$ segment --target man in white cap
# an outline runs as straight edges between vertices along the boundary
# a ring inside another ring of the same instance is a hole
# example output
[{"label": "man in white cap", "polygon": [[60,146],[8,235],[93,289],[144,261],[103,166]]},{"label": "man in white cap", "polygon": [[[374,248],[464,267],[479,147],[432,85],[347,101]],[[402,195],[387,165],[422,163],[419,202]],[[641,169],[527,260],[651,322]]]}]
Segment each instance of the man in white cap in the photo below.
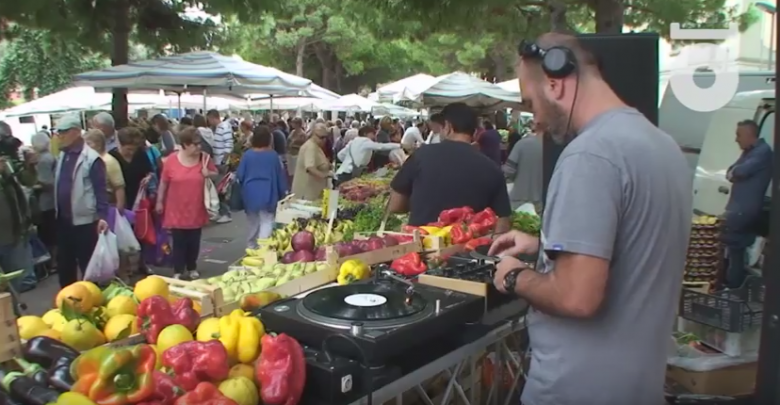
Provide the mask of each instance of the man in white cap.
[{"label": "man in white cap", "polygon": [[54,128],[60,141],[61,149],[55,174],[55,208],[57,212],[58,247],[57,264],[60,286],[64,287],[78,281],[78,268],[86,269],[98,239],[98,234],[107,231],[108,198],[106,184],[106,169],[103,161],[98,153],[86,145],[82,135],[82,124],[79,115],[66,115],[58,121]]}]

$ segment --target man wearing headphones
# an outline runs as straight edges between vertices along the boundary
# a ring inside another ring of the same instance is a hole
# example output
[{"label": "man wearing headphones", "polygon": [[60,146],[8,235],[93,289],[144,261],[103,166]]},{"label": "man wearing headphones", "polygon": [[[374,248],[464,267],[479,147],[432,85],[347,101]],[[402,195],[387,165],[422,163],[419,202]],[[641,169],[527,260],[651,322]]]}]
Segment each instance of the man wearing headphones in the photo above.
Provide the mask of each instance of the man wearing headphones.
[{"label": "man wearing headphones", "polygon": [[[572,36],[552,33],[543,35],[534,43],[521,45],[518,73],[523,100],[531,104],[535,120],[547,128],[555,141],[568,144],[558,160],[547,193],[541,240],[513,231],[496,239],[489,253],[504,255],[493,280],[497,288],[526,300],[531,306],[527,319],[532,352],[531,366],[522,397],[523,405],[571,405],[588,404],[611,405],[656,405],[664,403],[664,382],[668,344],[680,292],[691,219],[691,180],[685,175],[687,163],[675,141],[648,121],[642,114],[625,104],[602,78],[595,58]],[[512,255],[540,252],[535,270],[528,269]]]}]

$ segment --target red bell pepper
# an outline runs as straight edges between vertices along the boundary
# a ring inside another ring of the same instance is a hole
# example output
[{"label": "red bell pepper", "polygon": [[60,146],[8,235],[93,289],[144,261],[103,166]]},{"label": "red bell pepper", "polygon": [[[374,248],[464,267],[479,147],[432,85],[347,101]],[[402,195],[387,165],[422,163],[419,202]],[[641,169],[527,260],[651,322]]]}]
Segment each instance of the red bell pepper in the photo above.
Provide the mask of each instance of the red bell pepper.
[{"label": "red bell pepper", "polygon": [[437,219],[445,225],[449,225],[458,222],[462,222],[466,220],[470,216],[474,213],[472,207],[461,207],[442,211]]},{"label": "red bell pepper", "polygon": [[402,226],[401,231],[403,233],[412,234],[415,232],[413,231],[418,231],[421,236],[428,235],[427,231],[416,226],[407,225],[403,225],[405,226]]},{"label": "red bell pepper", "polygon": [[488,237],[481,237],[479,238],[473,239],[466,243],[465,248],[466,251],[472,251],[476,249],[476,248],[480,246],[489,245],[492,243],[492,239]]},{"label": "red bell pepper", "polygon": [[302,346],[293,338],[283,333],[276,336],[269,334],[264,335],[261,340],[262,351],[256,363],[256,379],[259,383],[262,403],[266,405],[296,405],[300,400],[306,381],[306,364]]},{"label": "red bell pepper", "polygon": [[218,382],[227,378],[230,368],[227,351],[221,342],[216,340],[206,342],[192,341],[179,344],[164,351],[162,357],[162,365],[173,371],[173,380],[178,386],[187,391],[193,390],[201,382]]},{"label": "red bell pepper", "polygon": [[472,239],[473,237],[472,231],[465,225],[462,223],[457,223],[452,226],[450,233],[451,239],[453,244],[462,244],[466,243]]},{"label": "red bell pepper", "polygon": [[397,240],[399,244],[412,242],[414,239],[415,238],[411,235],[393,235],[396,240]]},{"label": "red bell pepper", "polygon": [[201,382],[192,390],[187,390],[189,391],[175,401],[175,405],[238,405],[235,401],[223,395],[214,384],[206,382]]},{"label": "red bell pepper", "polygon": [[154,385],[155,389],[150,401],[143,404],[148,405],[173,405],[176,399],[186,393],[186,392],[175,384],[173,377],[156,369],[153,373]]},{"label": "red bell pepper", "polygon": [[170,304],[166,299],[161,296],[152,296],[143,300],[139,305],[137,309],[137,327],[146,338],[146,341],[151,344],[156,344],[159,333],[166,327],[176,323]]},{"label": "red bell pepper", "polygon": [[193,301],[189,298],[179,298],[171,307],[174,319],[176,324],[180,324],[188,328],[192,332],[196,331],[200,321],[200,316],[193,306]]},{"label": "red bell pepper", "polygon": [[475,214],[469,223],[469,228],[471,229],[474,236],[484,235],[490,232],[495,226],[497,222],[498,218],[492,209],[488,207],[481,211]]},{"label": "red bell pepper", "polygon": [[412,252],[394,260],[390,267],[398,273],[402,275],[412,277],[423,273],[427,270],[427,266],[422,260],[420,254],[416,252]]}]

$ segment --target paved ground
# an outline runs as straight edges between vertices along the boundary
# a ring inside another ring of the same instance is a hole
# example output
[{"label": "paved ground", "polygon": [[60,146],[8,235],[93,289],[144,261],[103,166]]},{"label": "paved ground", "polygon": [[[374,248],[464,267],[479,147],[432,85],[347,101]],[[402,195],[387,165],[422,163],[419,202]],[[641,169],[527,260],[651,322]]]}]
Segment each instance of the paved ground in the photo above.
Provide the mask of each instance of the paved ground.
[{"label": "paved ground", "polygon": [[[227,266],[243,255],[245,247],[245,231],[243,227],[245,220],[243,212],[234,214],[233,222],[227,224],[213,225],[204,229],[199,262],[199,271],[203,277],[210,277],[221,274],[226,271]],[[41,315],[49,309],[59,288],[56,275],[53,275],[40,283],[36,289],[22,294],[22,299],[28,306],[27,313]],[[162,268],[154,268],[158,274],[172,276],[172,269]]]}]

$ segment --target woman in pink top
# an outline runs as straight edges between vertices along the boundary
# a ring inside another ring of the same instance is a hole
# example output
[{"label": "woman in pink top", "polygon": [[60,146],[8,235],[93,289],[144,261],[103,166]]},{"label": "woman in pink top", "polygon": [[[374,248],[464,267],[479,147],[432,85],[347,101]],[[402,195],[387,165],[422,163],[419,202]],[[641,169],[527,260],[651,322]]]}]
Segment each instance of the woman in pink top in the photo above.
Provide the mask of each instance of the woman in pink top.
[{"label": "woman in pink top", "polygon": [[170,230],[173,244],[172,250],[175,278],[199,279],[200,275],[197,271],[197,261],[199,254],[202,228],[210,221],[205,207],[203,191],[206,179],[217,174],[217,170],[209,156],[201,152],[200,147],[202,140],[196,127],[189,127],[179,132],[180,150],[166,158],[161,177],[156,204],[156,211],[163,216],[163,227]]}]

